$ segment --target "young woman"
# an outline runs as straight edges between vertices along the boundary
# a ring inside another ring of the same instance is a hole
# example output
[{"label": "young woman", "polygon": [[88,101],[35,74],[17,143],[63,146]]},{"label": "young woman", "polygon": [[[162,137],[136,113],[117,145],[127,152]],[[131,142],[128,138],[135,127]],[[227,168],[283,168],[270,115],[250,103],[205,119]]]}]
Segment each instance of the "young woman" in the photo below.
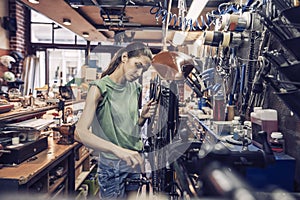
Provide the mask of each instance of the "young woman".
[{"label": "young woman", "polygon": [[132,185],[125,185],[126,180],[140,178],[140,173],[143,168],[143,160],[138,151],[142,149],[142,143],[140,135],[140,126],[144,124],[145,120],[153,114],[154,110],[154,102],[150,101],[144,106],[140,115],[138,111],[138,102],[141,90],[141,85],[135,81],[151,66],[152,54],[149,48],[142,43],[132,43],[125,47],[119,50],[113,58],[107,70],[102,74],[102,78],[90,83],[90,87],[88,93],[84,110],[77,124],[75,132],[75,138],[87,146],[95,150],[100,152],[98,170],[100,190],[100,199],[107,199],[125,198],[128,192],[139,188],[138,184]]}]

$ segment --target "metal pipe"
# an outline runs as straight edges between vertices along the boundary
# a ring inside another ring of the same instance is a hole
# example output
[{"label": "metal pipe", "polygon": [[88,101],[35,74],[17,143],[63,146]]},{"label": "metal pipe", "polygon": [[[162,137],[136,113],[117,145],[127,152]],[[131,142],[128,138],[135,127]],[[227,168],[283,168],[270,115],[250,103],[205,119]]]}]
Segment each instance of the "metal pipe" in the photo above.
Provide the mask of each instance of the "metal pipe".
[{"label": "metal pipe", "polygon": [[171,11],[172,4],[172,0],[169,0],[168,5],[168,7],[167,20],[164,20],[162,24],[163,28],[163,39],[162,43],[163,45],[162,49],[163,51],[167,51],[167,39],[166,41],[168,31],[168,27],[169,23],[168,23],[170,19],[170,15],[169,14]]}]

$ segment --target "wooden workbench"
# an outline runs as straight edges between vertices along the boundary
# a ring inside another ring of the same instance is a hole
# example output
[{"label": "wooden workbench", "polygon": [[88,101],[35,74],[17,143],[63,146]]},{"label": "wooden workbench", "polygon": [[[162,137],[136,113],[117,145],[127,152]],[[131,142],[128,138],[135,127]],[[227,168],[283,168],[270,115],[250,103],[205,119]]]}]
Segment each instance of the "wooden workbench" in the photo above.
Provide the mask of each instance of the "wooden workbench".
[{"label": "wooden workbench", "polygon": [[[18,165],[10,166],[4,166],[0,171],[0,199],[6,199],[4,195],[22,195],[27,194],[32,198],[31,194],[37,194],[42,196],[38,198],[54,197],[58,195],[69,195],[75,192],[92,169],[90,153],[82,144],[76,142],[70,145],[65,145],[57,144],[57,140],[54,140],[52,136],[48,136],[48,148],[34,156],[34,159],[30,158]],[[29,110],[13,110],[9,112],[0,114],[0,124],[5,126],[10,123],[19,122],[27,119],[38,118],[45,114],[48,111],[56,110],[59,106],[55,105],[49,105],[45,107],[36,108]],[[70,107],[75,111],[83,109],[84,103],[83,99],[78,101],[69,101],[65,102],[65,106]],[[13,196],[12,199],[21,199]],[[62,172],[58,176],[57,172]]]},{"label": "wooden workbench", "polygon": [[[40,193],[48,196],[54,195],[53,193],[57,192],[58,189],[64,188],[64,193],[67,194],[74,191],[75,185],[75,150],[80,144],[76,142],[70,145],[62,145],[56,144],[56,139],[55,141],[52,137],[48,137],[48,143],[49,147],[45,150],[36,155],[36,159],[32,160],[28,160],[16,166],[6,167],[0,169],[0,194],[15,193],[24,193],[22,192],[33,193],[31,192]],[[63,167],[63,173],[54,183],[50,183],[51,176],[55,170],[59,167]]]}]

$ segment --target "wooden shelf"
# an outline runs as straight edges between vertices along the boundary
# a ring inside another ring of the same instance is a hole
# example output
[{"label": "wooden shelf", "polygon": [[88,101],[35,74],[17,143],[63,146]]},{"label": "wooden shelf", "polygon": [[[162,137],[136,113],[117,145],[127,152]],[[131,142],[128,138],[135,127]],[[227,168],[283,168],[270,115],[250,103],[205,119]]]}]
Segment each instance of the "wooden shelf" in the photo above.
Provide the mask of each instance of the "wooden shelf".
[{"label": "wooden shelf", "polygon": [[95,168],[96,164],[95,164],[91,166],[89,171],[84,171],[76,178],[75,183],[75,191],[77,190],[82,183],[87,177],[94,168]]},{"label": "wooden shelf", "polygon": [[48,194],[49,193],[50,194],[54,192],[60,184],[62,184],[67,178],[67,174],[63,175],[63,176],[56,180],[55,179],[55,183],[49,186]]},{"label": "wooden shelf", "polygon": [[82,158],[79,159],[81,160],[75,161],[75,169],[77,169],[88,157],[89,159],[90,153],[91,152],[87,152]]},{"label": "wooden shelf", "polygon": [[63,186],[59,189],[52,195],[50,199],[62,199],[57,196],[61,195],[62,191],[63,193],[66,188],[65,185]]},{"label": "wooden shelf", "polygon": [[[21,119],[21,120],[24,119],[31,117],[33,118],[34,116],[43,115],[46,111],[58,108],[58,105],[52,105],[48,106],[39,108],[35,108],[30,110],[13,110],[9,112],[0,114],[0,121],[6,123],[8,123],[14,120]],[[69,106],[74,104],[78,104],[79,103],[84,102],[84,100],[81,100],[77,101],[67,101],[65,102],[65,106]]]}]

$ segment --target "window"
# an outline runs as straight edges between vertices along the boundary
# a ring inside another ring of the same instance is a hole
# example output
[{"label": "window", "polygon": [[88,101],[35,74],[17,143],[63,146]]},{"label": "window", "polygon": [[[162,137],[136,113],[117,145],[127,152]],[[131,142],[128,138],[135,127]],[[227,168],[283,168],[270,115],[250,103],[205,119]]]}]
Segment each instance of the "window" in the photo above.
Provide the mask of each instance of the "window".
[{"label": "window", "polygon": [[[37,51],[36,54],[40,63],[45,63],[40,66],[44,68],[43,72],[49,76],[44,80],[49,83],[50,88],[54,83],[65,85],[76,78],[80,78],[84,77],[89,73],[84,74],[86,65],[84,63],[89,62],[89,68],[95,68],[98,74],[107,68],[111,59],[111,52],[106,53],[106,49],[100,52],[93,50],[88,59],[86,58],[85,47],[87,45],[87,41],[82,37],[61,26],[50,19],[40,14],[33,10],[31,10],[31,41],[37,49],[42,49]],[[98,42],[91,42],[90,44],[94,46],[98,46]],[[41,88],[44,85],[40,85]]]},{"label": "window", "polygon": [[[62,27],[56,27],[58,28],[54,29],[54,43],[59,44],[75,44],[75,40],[76,38],[74,33],[69,30]],[[85,42],[86,44],[86,41]]]},{"label": "window", "polygon": [[84,65],[85,61],[85,54],[84,50],[78,50],[58,49],[48,49],[47,52],[48,52],[49,64],[49,83],[50,85],[54,83],[56,80],[58,84],[62,83],[64,85],[70,81],[74,78],[81,77],[81,67]]},{"label": "window", "polygon": [[33,10],[31,10],[31,43],[35,43],[56,44],[66,44],[70,45],[71,44],[86,45],[87,41],[82,37],[77,35],[64,27],[61,26],[50,19],[39,13]]},{"label": "window", "polygon": [[52,24],[33,24],[32,22],[31,27],[31,42],[34,43],[52,43],[52,37],[50,33],[52,32]]},{"label": "window", "polygon": [[89,67],[96,68],[99,73],[106,69],[108,66],[111,60],[111,53],[95,53],[91,52],[89,62]]}]

